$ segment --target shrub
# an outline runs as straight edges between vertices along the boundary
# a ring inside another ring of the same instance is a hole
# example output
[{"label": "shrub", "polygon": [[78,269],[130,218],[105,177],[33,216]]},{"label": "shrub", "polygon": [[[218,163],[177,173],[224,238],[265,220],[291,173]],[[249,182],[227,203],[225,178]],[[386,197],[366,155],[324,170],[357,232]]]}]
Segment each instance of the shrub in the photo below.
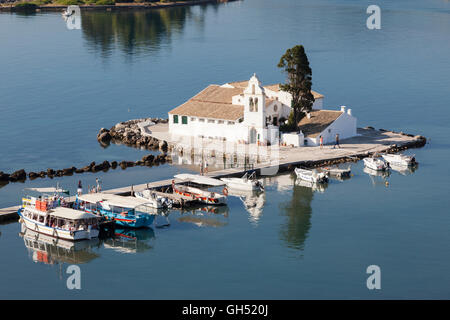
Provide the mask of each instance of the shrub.
[{"label": "shrub", "polygon": [[115,4],[115,0],[97,0],[95,3],[98,5],[113,5]]},{"label": "shrub", "polygon": [[27,2],[23,2],[15,4],[14,8],[17,10],[28,11],[35,11],[37,7],[37,5],[33,3]]}]

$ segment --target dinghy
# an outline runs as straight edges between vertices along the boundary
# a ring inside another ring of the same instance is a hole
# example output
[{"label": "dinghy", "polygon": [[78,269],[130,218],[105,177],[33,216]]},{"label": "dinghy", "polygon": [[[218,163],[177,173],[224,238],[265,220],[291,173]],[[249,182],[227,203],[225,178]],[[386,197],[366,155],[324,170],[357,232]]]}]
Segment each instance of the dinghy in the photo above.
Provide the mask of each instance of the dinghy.
[{"label": "dinghy", "polygon": [[382,156],[384,160],[390,164],[391,166],[391,164],[399,166],[411,166],[415,164],[415,162],[416,164],[415,155],[394,154],[393,154],[383,154]]},{"label": "dinghy", "polygon": [[315,169],[311,170],[299,168],[295,168],[295,172],[298,178],[299,178],[306,181],[314,183],[324,183],[328,181],[328,174],[324,172],[319,172]]},{"label": "dinghy", "polygon": [[325,172],[328,173],[329,176],[336,177],[340,179],[347,177],[350,177],[351,172],[351,168],[349,166],[347,169],[337,168],[329,168],[328,167],[321,169]]}]

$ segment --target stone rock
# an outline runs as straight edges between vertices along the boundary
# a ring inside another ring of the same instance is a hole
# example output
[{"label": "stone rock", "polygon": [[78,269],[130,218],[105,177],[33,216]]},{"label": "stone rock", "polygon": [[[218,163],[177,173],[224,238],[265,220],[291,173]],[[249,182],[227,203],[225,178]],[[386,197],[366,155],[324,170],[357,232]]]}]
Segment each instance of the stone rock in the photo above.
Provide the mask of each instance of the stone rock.
[{"label": "stone rock", "polygon": [[158,144],[160,150],[167,151],[167,149],[168,145],[166,141],[163,140],[159,142],[159,146]]},{"label": "stone rock", "polygon": [[28,175],[28,177],[32,180],[37,178],[38,176],[38,174],[34,172],[29,172]]},{"label": "stone rock", "polygon": [[76,169],[75,172],[79,174],[79,173],[83,173],[84,171],[84,170],[80,168],[81,169]]},{"label": "stone rock", "polygon": [[117,161],[112,161],[111,164],[112,169],[116,169],[118,164]]},{"label": "stone rock", "polygon": [[47,173],[45,171],[41,171],[40,173],[39,171],[39,175],[42,179],[43,178],[45,177]]},{"label": "stone rock", "polygon": [[4,182],[9,181],[9,179],[10,175],[6,173],[5,173],[2,171],[0,171],[0,181]]},{"label": "stone rock", "polygon": [[109,134],[109,130],[108,132],[104,132],[100,134],[97,136],[97,140],[102,143],[107,144],[111,141],[112,137],[110,133]]},{"label": "stone rock", "polygon": [[55,175],[55,171],[54,170],[49,168],[48,170],[47,168],[47,175],[51,176],[54,175]]},{"label": "stone rock", "polygon": [[148,155],[147,155],[143,157],[142,156],[142,161],[145,162],[153,162],[153,161],[155,157],[154,155],[150,154]]}]

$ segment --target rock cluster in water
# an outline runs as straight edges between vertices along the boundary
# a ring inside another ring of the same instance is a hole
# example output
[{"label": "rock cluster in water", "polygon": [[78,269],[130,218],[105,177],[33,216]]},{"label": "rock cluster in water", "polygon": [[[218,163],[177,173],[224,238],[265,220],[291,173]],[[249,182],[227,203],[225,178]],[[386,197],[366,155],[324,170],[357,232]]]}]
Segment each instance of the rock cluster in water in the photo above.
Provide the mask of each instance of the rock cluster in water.
[{"label": "rock cluster in water", "polygon": [[103,147],[107,147],[110,143],[123,144],[136,147],[143,148],[150,150],[155,150],[159,149],[163,152],[167,152],[168,145],[166,141],[161,141],[153,137],[147,136],[143,134],[141,129],[138,124],[144,122],[163,123],[167,123],[169,119],[151,118],[147,118],[143,119],[136,119],[118,123],[110,129],[101,128],[96,138]]}]

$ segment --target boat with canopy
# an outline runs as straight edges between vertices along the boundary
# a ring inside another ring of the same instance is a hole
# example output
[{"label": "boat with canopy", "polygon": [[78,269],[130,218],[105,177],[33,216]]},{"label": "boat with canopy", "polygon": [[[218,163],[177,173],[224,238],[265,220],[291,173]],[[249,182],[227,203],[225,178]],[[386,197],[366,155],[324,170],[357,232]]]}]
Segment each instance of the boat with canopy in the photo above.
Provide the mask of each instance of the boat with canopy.
[{"label": "boat with canopy", "polygon": [[60,195],[61,193],[68,194],[67,190],[57,188],[28,188],[25,190],[40,193],[40,196],[26,196],[22,198],[22,206],[18,211],[21,221],[27,228],[39,233],[66,240],[78,240],[89,239],[98,237],[100,217],[90,213],[82,212],[69,208],[69,203],[65,198]]},{"label": "boat with canopy", "polygon": [[225,182],[217,179],[212,178],[199,175],[191,174],[179,174],[174,176],[174,178],[179,181],[176,185],[175,180],[172,180],[172,186],[173,192],[182,195],[186,196],[205,204],[214,205],[224,205],[227,201],[228,189],[225,187],[222,190],[222,194],[214,191],[208,190],[208,188],[225,186]]},{"label": "boat with canopy", "polygon": [[104,193],[94,193],[77,196],[75,206],[80,210],[100,215],[110,220],[121,226],[134,228],[147,227],[153,223],[155,214],[159,213],[147,200],[129,196],[122,196]]}]

